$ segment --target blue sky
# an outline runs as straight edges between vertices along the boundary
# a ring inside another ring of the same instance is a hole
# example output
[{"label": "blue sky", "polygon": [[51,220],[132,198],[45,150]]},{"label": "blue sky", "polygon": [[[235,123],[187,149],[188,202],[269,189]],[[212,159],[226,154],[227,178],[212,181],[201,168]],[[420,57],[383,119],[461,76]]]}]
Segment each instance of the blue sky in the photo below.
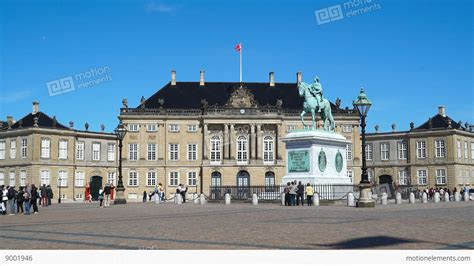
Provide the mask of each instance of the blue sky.
[{"label": "blue sky", "polygon": [[[316,22],[315,11],[340,4],[343,8],[346,1],[159,1],[74,1],[10,1],[0,0],[0,121],[10,114],[18,119],[31,111],[31,102],[36,99],[40,101],[40,109],[51,115],[56,115],[64,125],[73,120],[79,129],[88,121],[92,130],[98,130],[103,122],[109,132],[116,126],[122,98],[127,98],[130,106],[138,105],[141,95],[148,97],[170,80],[170,69],[176,69],[178,81],[198,81],[200,69],[206,70],[206,81],[239,81],[239,58],[233,46],[242,41],[244,49],[244,81],[268,81],[268,71],[275,71],[276,82],[294,82],[296,71],[302,71],[304,80],[308,82],[316,75],[320,76],[326,97],[333,101],[340,96],[343,106],[350,105],[362,85],[374,104],[368,116],[369,132],[378,123],[382,131],[389,131],[391,123],[396,123],[399,130],[407,129],[411,120],[418,124],[435,114],[438,105],[445,105],[448,115],[455,119],[474,123],[473,40],[473,2],[467,0],[453,1],[449,0],[371,1],[380,7],[376,10],[320,25]],[[48,94],[47,82],[84,72],[95,67],[108,67],[112,79],[99,85],[54,96]],[[359,7],[370,7],[369,0],[360,0],[366,4]]]}]

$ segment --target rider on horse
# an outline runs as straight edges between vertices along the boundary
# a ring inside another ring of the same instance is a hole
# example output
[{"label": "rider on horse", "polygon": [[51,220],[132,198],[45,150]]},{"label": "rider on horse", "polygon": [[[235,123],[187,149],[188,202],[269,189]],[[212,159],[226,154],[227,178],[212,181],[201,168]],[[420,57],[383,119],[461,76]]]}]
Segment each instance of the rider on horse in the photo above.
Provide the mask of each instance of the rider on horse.
[{"label": "rider on horse", "polygon": [[320,113],[321,111],[321,104],[323,99],[322,97],[323,89],[322,91],[322,86],[320,83],[319,77],[315,77],[315,78],[312,85],[309,88],[310,93],[315,97],[317,101],[317,105],[318,109],[317,112]]}]

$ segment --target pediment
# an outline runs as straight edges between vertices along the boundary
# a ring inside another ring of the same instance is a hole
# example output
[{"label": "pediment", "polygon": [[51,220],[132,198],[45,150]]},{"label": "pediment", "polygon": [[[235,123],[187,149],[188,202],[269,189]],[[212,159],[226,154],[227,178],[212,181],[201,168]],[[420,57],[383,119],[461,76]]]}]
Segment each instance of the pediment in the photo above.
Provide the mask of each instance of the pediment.
[{"label": "pediment", "polygon": [[254,98],[254,96],[252,92],[242,83],[236,87],[230,96],[225,106],[227,107],[236,108],[257,108],[258,104]]}]

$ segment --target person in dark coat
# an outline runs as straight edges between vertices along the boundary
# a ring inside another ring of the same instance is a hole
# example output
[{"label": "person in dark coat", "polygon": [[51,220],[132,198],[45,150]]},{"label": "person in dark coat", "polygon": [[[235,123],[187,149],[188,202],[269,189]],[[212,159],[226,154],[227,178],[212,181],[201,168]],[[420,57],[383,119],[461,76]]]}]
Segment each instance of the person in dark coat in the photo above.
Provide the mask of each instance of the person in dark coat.
[{"label": "person in dark coat", "polygon": [[301,199],[301,206],[304,206],[304,200],[305,186],[301,183],[303,182],[299,181],[297,187],[296,201],[298,206],[299,206]]},{"label": "person in dark coat", "polygon": [[147,201],[147,193],[145,190],[143,193],[143,203],[146,203]]},{"label": "person in dark coat", "polygon": [[33,213],[38,213],[38,204],[37,206],[38,200],[38,191],[35,185],[33,183],[31,186],[31,194],[30,201],[31,205],[33,208]]},{"label": "person in dark coat", "polygon": [[48,206],[51,205],[51,199],[53,199],[53,192],[50,185],[49,184],[46,188],[47,196],[47,204]]},{"label": "person in dark coat", "polygon": [[23,187],[20,187],[20,190],[18,191],[17,198],[17,213],[24,213],[23,206],[24,200],[25,202],[24,195]]},{"label": "person in dark coat", "polygon": [[40,202],[42,207],[47,207],[47,188],[45,184],[44,183],[41,187],[41,189],[40,193],[41,197]]}]

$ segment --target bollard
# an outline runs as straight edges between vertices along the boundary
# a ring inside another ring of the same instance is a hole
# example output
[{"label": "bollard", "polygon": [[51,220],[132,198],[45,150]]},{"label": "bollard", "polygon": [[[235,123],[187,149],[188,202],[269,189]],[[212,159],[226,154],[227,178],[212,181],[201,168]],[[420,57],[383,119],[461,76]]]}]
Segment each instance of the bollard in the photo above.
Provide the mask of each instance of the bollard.
[{"label": "bollard", "polygon": [[460,200],[460,192],[458,191],[457,190],[454,194],[454,200],[455,202],[459,202]]},{"label": "bollard", "polygon": [[409,201],[411,204],[415,204],[415,196],[413,192],[411,192],[409,196]]},{"label": "bollard", "polygon": [[285,195],[287,195],[283,192],[282,194],[281,192],[281,206],[285,206]]},{"label": "bollard", "polygon": [[439,192],[435,192],[434,197],[434,201],[435,203],[439,203],[440,201],[440,196]]},{"label": "bollard", "polygon": [[373,199],[373,194],[371,190],[370,191],[369,189],[368,194],[369,199]]},{"label": "bollard", "polygon": [[175,203],[179,205],[183,203],[182,195],[178,193],[179,194],[175,194]]},{"label": "bollard", "polygon": [[258,198],[257,194],[254,193],[252,196],[252,205],[258,205]]},{"label": "bollard", "polygon": [[205,205],[206,203],[205,195],[203,193],[202,195],[201,193],[200,198],[199,200],[201,205]]},{"label": "bollard", "polygon": [[372,194],[372,199],[376,202],[377,202],[379,198],[378,195],[379,194]]},{"label": "bollard", "polygon": [[444,200],[445,202],[449,202],[450,200],[450,198],[449,193],[445,192],[444,195]]},{"label": "bollard", "polygon": [[463,194],[463,200],[465,201],[469,201],[469,195],[467,191],[466,190]]},{"label": "bollard", "polygon": [[401,194],[402,193],[398,192],[396,194],[396,204],[402,204],[402,199]]},{"label": "bollard", "polygon": [[387,205],[388,201],[388,197],[386,193],[384,193],[386,192],[382,193],[381,200],[381,204],[383,205]]},{"label": "bollard", "polygon": [[320,204],[319,199],[319,195],[318,193],[314,193],[313,198],[313,206],[319,206]]},{"label": "bollard", "polygon": [[227,192],[225,195],[225,205],[230,205],[231,203],[231,198],[229,194]]},{"label": "bollard", "polygon": [[428,202],[427,193],[425,192],[423,192],[422,197],[422,203],[427,203]]},{"label": "bollard", "polygon": [[347,206],[351,207],[355,207],[355,200],[354,196],[351,192],[347,194]]},{"label": "bollard", "polygon": [[194,201],[193,199],[194,203],[195,204],[199,204],[199,197],[197,193],[194,193],[193,196]]}]

